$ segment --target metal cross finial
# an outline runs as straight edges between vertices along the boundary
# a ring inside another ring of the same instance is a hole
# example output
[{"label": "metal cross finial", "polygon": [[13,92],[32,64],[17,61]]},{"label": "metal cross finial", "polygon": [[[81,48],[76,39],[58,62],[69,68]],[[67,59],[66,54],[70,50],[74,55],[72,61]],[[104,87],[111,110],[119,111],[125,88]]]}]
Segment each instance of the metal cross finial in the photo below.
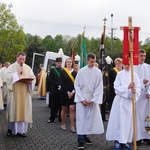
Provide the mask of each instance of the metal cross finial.
[{"label": "metal cross finial", "polygon": [[107,21],[106,17],[103,19],[104,23],[104,27],[106,25],[106,21]]}]

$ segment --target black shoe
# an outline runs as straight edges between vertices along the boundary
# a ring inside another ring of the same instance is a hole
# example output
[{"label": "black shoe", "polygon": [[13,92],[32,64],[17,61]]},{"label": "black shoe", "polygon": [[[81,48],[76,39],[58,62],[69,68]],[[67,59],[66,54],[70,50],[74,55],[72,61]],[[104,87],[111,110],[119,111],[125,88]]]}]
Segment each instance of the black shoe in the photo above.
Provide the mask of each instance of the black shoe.
[{"label": "black shoe", "polygon": [[89,145],[93,144],[88,137],[85,137],[84,142]]},{"label": "black shoe", "polygon": [[108,120],[106,119],[102,119],[103,121],[108,122]]},{"label": "black shoe", "polygon": [[55,121],[49,119],[47,122],[47,123],[51,123]]},{"label": "black shoe", "polygon": [[121,144],[121,148],[127,150],[132,150],[132,148],[127,144]]},{"label": "black shoe", "polygon": [[140,146],[142,143],[141,144],[142,140],[137,140],[139,141],[136,141],[137,146]]},{"label": "black shoe", "polygon": [[146,142],[149,146],[150,144],[150,139],[143,139],[143,142]]},{"label": "black shoe", "polygon": [[25,137],[27,136],[23,133],[24,134],[18,133],[17,132],[17,136],[21,137]]},{"label": "black shoe", "polygon": [[13,134],[12,135],[12,130],[8,129],[7,134],[7,136],[12,136]]},{"label": "black shoe", "polygon": [[83,150],[84,148],[84,142],[78,142],[78,149]]}]

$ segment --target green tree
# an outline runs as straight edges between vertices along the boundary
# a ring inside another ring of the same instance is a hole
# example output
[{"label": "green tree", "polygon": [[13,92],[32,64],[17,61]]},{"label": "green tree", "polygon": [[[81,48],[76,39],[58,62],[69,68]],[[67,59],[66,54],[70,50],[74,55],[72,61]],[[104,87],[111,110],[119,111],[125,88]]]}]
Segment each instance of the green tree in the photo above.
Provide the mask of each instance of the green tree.
[{"label": "green tree", "polygon": [[88,50],[88,52],[92,52],[96,55],[97,59],[99,59],[100,51],[100,38],[96,38],[96,40],[93,36],[89,41],[89,44],[87,48]]},{"label": "green tree", "polygon": [[[75,38],[67,35],[65,36],[63,36],[63,45],[62,43],[63,47],[62,46],[64,54],[70,56],[70,54],[72,47],[73,42],[75,44]],[[73,46],[75,47],[75,45]],[[75,50],[76,52],[76,49]]]},{"label": "green tree", "polygon": [[[25,49],[26,54],[27,54],[26,62],[31,68],[32,64],[33,53],[39,53],[45,55],[45,48],[43,46],[41,37],[40,37],[36,35],[32,37],[32,41],[30,38],[31,41],[30,41]],[[39,71],[39,66],[42,62],[43,63],[44,58],[40,56],[36,56],[36,59],[34,61],[34,70],[33,70],[36,75]],[[28,38],[26,37],[25,39],[27,40]],[[27,36],[29,36],[28,34]]]},{"label": "green tree", "polygon": [[6,4],[2,3],[0,3],[0,59],[3,63],[7,61],[13,62],[15,59],[16,55],[19,51],[23,51],[26,45],[25,40],[25,35],[21,26],[19,26],[15,17],[12,13],[11,10],[11,6],[8,7]]},{"label": "green tree", "polygon": [[150,64],[150,38],[147,38],[144,42],[143,46],[142,44],[141,47],[142,48],[146,51],[146,60],[145,61]]},{"label": "green tree", "polygon": [[42,41],[42,44],[46,52],[47,51],[53,51],[53,50],[55,46],[54,40],[51,35],[47,35]]},{"label": "green tree", "polygon": [[26,44],[26,48],[30,43],[32,40],[34,36],[31,34],[27,33],[25,36],[25,40],[27,45]]},{"label": "green tree", "polygon": [[76,38],[75,39],[74,43],[75,47],[75,53],[79,55],[80,55],[81,41],[81,34],[78,34]]},{"label": "green tree", "polygon": [[64,49],[64,47],[63,36],[61,35],[56,35],[54,39],[54,47],[52,48],[55,48],[51,50],[54,52],[59,52],[57,51],[61,48]]}]

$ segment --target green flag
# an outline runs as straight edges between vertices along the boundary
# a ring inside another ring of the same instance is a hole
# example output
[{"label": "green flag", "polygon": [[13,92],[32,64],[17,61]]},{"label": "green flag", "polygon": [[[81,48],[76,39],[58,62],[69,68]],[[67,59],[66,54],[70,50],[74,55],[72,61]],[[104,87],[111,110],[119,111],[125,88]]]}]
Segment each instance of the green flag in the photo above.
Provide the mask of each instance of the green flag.
[{"label": "green flag", "polygon": [[87,55],[86,50],[86,40],[84,36],[84,32],[85,33],[84,31],[81,38],[81,42],[80,55],[80,68],[84,67],[87,63],[86,60]]}]

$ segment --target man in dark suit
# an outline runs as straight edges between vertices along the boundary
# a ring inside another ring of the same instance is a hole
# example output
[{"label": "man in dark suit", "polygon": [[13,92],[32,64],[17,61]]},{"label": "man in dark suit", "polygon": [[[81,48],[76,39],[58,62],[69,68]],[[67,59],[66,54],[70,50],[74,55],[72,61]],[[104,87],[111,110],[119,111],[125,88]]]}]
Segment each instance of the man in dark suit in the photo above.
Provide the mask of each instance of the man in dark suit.
[{"label": "man in dark suit", "polygon": [[50,86],[51,91],[50,95],[50,99],[51,103],[50,101],[51,106],[49,107],[51,107],[50,116],[48,122],[49,123],[55,122],[54,121],[57,115],[57,111],[59,114],[59,121],[61,121],[61,107],[60,92],[60,72],[62,68],[61,67],[62,63],[62,59],[63,58],[59,57],[57,58],[56,59],[56,67],[52,68],[50,71],[49,78],[50,84],[51,88]]}]

